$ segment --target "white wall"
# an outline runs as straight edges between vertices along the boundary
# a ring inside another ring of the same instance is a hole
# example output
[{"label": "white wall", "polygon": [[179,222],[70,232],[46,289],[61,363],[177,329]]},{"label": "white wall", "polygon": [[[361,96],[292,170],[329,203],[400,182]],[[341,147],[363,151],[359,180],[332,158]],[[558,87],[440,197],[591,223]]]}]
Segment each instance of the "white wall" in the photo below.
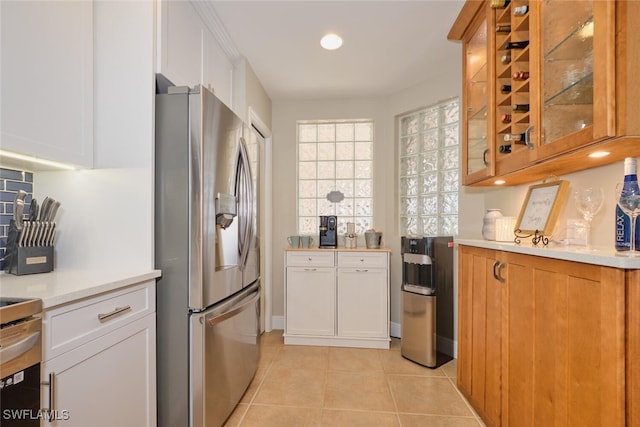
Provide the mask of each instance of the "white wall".
[{"label": "white wall", "polygon": [[364,99],[273,102],[273,135],[274,147],[273,164],[274,198],[273,251],[274,257],[273,268],[274,292],[273,315],[283,315],[284,310],[283,303],[284,260],[283,249],[286,245],[286,237],[296,232],[296,120],[373,118],[375,125],[374,160],[374,228],[384,231],[384,245],[392,249],[391,264],[391,321],[397,324],[401,323],[400,292],[401,277],[400,240],[398,221],[397,143],[396,139],[395,116],[435,103],[440,100],[459,95],[461,84],[461,57],[457,48],[452,43],[452,54],[429,75],[425,75],[426,81],[422,84],[407,89],[390,97]]},{"label": "white wall", "polygon": [[389,138],[390,132],[388,128],[391,123],[384,99],[372,99],[346,100],[306,101],[273,101],[273,197],[273,243],[271,248],[273,256],[273,316],[282,316],[284,312],[284,249],[287,245],[286,237],[297,233],[296,220],[296,181],[297,177],[296,120],[349,119],[373,119],[375,123],[374,132],[374,227],[386,232],[392,225],[392,220],[389,216],[388,202],[393,196],[393,181],[388,181],[392,174],[385,165],[385,160],[393,157],[393,140]]},{"label": "white wall", "polygon": [[153,162],[155,77],[154,72],[154,2],[94,2],[94,170],[39,172],[34,175],[34,196],[40,200],[49,195],[60,201],[62,205],[57,221],[59,227],[56,248],[56,269],[124,269],[148,269],[153,267]]},{"label": "white wall", "polygon": [[[593,218],[591,240],[592,246],[611,249],[614,245],[615,208],[616,204],[614,196],[616,182],[622,182],[624,172],[622,162],[557,177],[570,182],[570,193],[558,219],[557,226],[552,238],[558,239],[564,237],[566,220],[570,218],[582,219],[576,208],[572,192],[579,186],[601,186],[605,191],[605,201],[602,210]],[[465,232],[460,235],[467,238],[481,238],[482,218],[486,209],[491,208],[501,209],[504,216],[518,216],[529,186],[539,182],[514,187],[483,189],[473,189],[483,196],[483,208],[471,209],[461,212],[467,225]]]}]

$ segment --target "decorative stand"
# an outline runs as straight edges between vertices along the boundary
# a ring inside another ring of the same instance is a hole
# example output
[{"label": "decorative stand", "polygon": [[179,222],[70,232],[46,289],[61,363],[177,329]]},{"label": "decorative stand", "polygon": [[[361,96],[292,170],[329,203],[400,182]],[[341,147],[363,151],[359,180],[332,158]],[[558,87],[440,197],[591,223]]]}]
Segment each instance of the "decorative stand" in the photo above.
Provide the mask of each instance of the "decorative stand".
[{"label": "decorative stand", "polygon": [[539,242],[543,244],[543,246],[547,246],[549,242],[549,239],[543,235],[537,230],[532,234],[523,234],[519,228],[513,231],[515,236],[514,241],[515,244],[520,245],[522,239],[532,237],[532,242],[533,246],[538,246]]}]

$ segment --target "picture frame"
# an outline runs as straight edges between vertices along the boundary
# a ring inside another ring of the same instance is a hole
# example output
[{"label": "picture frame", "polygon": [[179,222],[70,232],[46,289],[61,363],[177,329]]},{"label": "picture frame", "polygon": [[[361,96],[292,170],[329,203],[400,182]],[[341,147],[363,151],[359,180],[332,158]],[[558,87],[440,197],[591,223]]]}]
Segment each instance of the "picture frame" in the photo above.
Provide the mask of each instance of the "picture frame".
[{"label": "picture frame", "polygon": [[515,233],[529,233],[533,235],[549,236],[553,232],[560,212],[566,201],[569,189],[569,181],[565,180],[556,180],[556,181],[533,185],[529,187],[528,191],[516,222]]}]

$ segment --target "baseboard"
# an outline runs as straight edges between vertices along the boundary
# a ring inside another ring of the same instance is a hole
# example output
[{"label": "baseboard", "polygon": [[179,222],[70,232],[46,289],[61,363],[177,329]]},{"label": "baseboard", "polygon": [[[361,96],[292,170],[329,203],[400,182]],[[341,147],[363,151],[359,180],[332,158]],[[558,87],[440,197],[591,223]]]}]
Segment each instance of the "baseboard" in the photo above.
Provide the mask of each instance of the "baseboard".
[{"label": "baseboard", "polygon": [[401,324],[393,322],[390,322],[390,336],[393,337],[397,338],[401,338]]},{"label": "baseboard", "polygon": [[285,326],[284,320],[284,316],[277,316],[273,315],[271,323],[272,329],[280,330],[284,330],[284,324]]},{"label": "baseboard", "polygon": [[[441,336],[436,336],[436,347],[439,352],[446,354],[455,358],[457,358],[457,341]],[[271,323],[272,329],[280,330],[284,330],[284,316],[272,316],[272,321]],[[394,322],[390,322],[390,336],[401,339],[402,334],[401,331],[401,324]]]}]

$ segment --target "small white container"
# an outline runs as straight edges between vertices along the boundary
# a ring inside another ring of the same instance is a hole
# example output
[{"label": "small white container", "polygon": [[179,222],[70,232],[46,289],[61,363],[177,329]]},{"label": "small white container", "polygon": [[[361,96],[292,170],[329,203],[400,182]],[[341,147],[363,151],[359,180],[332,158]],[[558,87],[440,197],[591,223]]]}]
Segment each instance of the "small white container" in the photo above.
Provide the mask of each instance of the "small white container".
[{"label": "small white container", "polygon": [[488,209],[483,219],[482,236],[486,240],[496,241],[496,227],[495,223],[497,218],[501,218],[503,216],[500,209]]}]

